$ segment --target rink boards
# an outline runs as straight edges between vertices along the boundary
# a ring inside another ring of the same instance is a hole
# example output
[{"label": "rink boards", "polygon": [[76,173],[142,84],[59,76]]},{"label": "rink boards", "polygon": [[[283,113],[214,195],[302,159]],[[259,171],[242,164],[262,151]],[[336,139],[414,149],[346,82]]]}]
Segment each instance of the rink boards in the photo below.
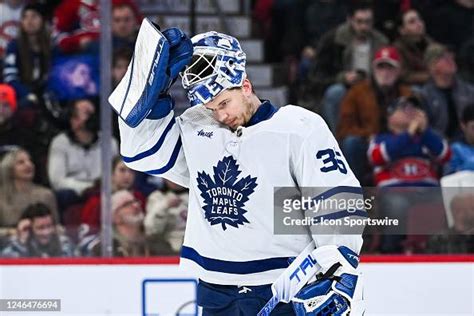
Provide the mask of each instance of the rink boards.
[{"label": "rink boards", "polygon": [[[48,259],[44,260],[24,259],[12,260],[0,259],[0,299],[61,299],[61,313],[45,312],[35,312],[34,315],[157,315],[197,315],[198,311],[194,301],[196,296],[196,280],[177,266],[178,258],[156,258],[152,259],[110,259],[105,261],[100,259]],[[362,270],[365,275],[365,294],[367,301],[367,315],[474,315],[474,309],[474,256],[424,257],[365,257],[362,264]],[[0,312],[1,315],[19,315],[15,312]]]}]

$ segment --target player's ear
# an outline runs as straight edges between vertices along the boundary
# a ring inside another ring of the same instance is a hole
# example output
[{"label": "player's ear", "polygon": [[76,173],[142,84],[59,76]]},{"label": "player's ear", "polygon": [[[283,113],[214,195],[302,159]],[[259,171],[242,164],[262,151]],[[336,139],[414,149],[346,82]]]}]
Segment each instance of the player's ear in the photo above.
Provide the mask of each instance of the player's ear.
[{"label": "player's ear", "polygon": [[245,96],[249,96],[253,93],[253,89],[252,84],[249,79],[244,79],[243,83],[242,84],[242,90]]}]

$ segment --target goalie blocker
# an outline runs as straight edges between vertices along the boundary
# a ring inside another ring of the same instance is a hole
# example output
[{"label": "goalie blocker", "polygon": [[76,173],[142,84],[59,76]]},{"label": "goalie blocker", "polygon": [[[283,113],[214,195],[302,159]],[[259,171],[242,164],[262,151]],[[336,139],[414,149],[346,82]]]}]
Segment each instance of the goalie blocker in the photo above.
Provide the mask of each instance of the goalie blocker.
[{"label": "goalie blocker", "polygon": [[315,245],[313,241],[291,264],[275,282],[272,286],[272,297],[257,315],[264,316],[270,315],[272,311],[280,302],[285,303],[292,302],[296,316],[314,316],[363,315],[365,308],[363,300],[363,284],[361,278],[361,274],[357,269],[359,261],[357,254],[348,248],[343,246],[339,247],[331,245],[321,247],[314,249]]}]

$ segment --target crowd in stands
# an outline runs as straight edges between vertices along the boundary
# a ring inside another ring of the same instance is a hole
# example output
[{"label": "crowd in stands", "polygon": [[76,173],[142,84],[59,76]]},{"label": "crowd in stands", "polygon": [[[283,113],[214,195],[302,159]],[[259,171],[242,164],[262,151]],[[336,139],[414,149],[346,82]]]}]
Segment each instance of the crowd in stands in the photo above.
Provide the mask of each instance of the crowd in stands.
[{"label": "crowd in stands", "polygon": [[[262,0],[256,2],[254,16],[259,20],[260,32],[267,40],[266,56],[269,60],[283,62],[287,65],[290,90],[290,103],[302,105],[320,114],[337,137],[342,152],[362,185],[382,188],[405,187],[440,187],[440,177],[463,171],[474,171],[472,167],[474,144],[468,135],[473,132],[467,126],[474,110],[474,46],[474,1],[468,0],[429,1],[419,0],[360,1],[319,0],[297,1]],[[423,194],[404,191],[400,194],[393,189],[379,201],[384,215],[400,218],[407,227],[410,215],[416,207],[413,202],[426,205],[436,200],[438,194]],[[382,236],[377,250],[386,253],[411,251],[402,229],[397,237],[393,232]],[[473,250],[472,241],[474,206],[462,212],[466,225],[456,233],[462,234],[469,252]],[[425,240],[425,248],[416,250],[436,252],[436,244]],[[458,202],[451,209],[451,213],[464,208]],[[470,201],[468,196],[461,200]],[[470,174],[474,182],[474,173]]]},{"label": "crowd in stands", "polygon": [[[265,41],[265,61],[287,64],[290,103],[301,105],[321,115],[338,139],[342,151],[362,185],[380,187],[440,187],[441,176],[474,170],[474,0],[377,0],[373,1],[353,0],[254,0],[253,9],[256,31]],[[101,206],[100,182],[101,174],[101,142],[111,142],[112,162],[112,196],[113,250],[115,256],[177,255],[180,250],[186,225],[188,198],[187,190],[168,181],[130,170],[118,155],[118,124],[114,113],[113,140],[101,139],[99,122],[99,53],[100,21],[98,0],[0,0],[0,161],[0,257],[100,256]],[[454,221],[443,234],[427,237],[416,244],[401,231],[385,234],[373,243],[370,237],[366,251],[389,253],[414,252],[474,252],[474,196],[473,192],[456,195],[450,205]],[[143,16],[134,0],[112,0],[112,87],[120,82],[132,57],[135,40]],[[436,198],[420,193],[393,192],[382,199],[380,216],[401,217],[409,227],[410,209],[416,203],[432,204]]]}]

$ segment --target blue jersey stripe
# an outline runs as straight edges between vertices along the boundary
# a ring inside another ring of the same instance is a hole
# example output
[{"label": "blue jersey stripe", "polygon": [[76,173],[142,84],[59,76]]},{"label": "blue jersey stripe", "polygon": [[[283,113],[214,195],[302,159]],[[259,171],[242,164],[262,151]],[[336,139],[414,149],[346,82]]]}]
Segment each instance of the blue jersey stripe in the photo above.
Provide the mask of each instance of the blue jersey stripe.
[{"label": "blue jersey stripe", "polygon": [[319,199],[323,200],[331,197],[337,194],[344,193],[364,194],[362,188],[358,187],[344,186],[338,186],[333,188],[332,188],[314,197],[313,200],[315,201]]},{"label": "blue jersey stripe", "polygon": [[166,127],[163,132],[156,144],[149,149],[136,155],[132,157],[127,157],[123,156],[123,160],[128,163],[136,161],[152,155],[156,153],[161,147],[165,140],[167,135],[176,121],[174,117],[172,119]]},{"label": "blue jersey stripe", "polygon": [[182,246],[181,257],[188,259],[193,261],[206,270],[211,271],[233,274],[247,274],[263,272],[278,269],[286,269],[289,265],[288,260],[289,262],[290,257],[284,257],[272,258],[240,262],[219,260],[220,259],[214,259],[202,256],[194,249],[186,246]]},{"label": "blue jersey stripe", "polygon": [[179,137],[171,156],[169,161],[168,162],[164,167],[157,169],[146,171],[145,172],[145,173],[153,175],[163,174],[172,168],[176,162],[177,159],[182,146],[181,137]]}]

